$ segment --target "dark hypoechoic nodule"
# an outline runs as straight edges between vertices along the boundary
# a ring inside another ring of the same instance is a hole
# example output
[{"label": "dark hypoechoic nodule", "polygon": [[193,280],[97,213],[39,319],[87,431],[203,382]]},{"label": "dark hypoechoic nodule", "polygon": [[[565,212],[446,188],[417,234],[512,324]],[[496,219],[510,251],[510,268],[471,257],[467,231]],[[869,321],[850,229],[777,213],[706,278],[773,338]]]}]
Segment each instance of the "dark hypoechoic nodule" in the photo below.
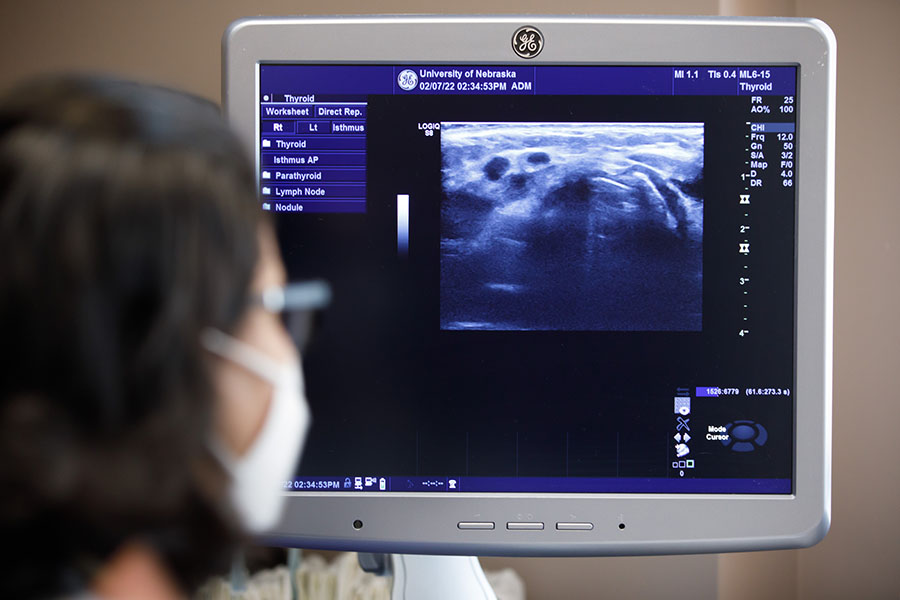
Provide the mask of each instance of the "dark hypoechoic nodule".
[{"label": "dark hypoechoic nodule", "polygon": [[443,192],[441,255],[441,320],[443,329],[672,330],[699,330],[701,326],[703,203],[703,123],[442,123]]}]

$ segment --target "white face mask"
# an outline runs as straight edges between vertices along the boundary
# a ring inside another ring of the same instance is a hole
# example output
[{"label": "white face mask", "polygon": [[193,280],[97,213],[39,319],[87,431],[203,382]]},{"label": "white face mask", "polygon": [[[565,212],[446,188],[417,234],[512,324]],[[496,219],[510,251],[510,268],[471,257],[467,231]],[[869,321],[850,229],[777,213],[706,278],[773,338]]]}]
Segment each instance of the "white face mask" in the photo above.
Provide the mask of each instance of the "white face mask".
[{"label": "white face mask", "polygon": [[272,384],[273,394],[265,420],[256,438],[243,456],[237,457],[216,437],[211,442],[212,449],[232,476],[231,500],[245,528],[251,533],[260,533],[274,527],[281,515],[286,497],[281,491],[284,482],[293,478],[310,423],[310,411],[306,400],[302,370],[299,363],[279,363],[252,347],[218,330],[208,329],[203,332],[202,343],[207,350],[243,366]]}]

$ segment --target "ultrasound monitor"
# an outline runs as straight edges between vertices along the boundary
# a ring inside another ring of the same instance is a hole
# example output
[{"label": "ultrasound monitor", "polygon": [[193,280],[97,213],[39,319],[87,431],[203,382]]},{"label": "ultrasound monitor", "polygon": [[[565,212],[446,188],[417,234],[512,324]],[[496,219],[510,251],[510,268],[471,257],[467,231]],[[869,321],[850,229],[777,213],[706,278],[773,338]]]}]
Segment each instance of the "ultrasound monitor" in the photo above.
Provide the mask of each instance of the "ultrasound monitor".
[{"label": "ultrasound monitor", "polygon": [[333,287],[333,305],[320,316],[304,362],[314,423],[296,477],[283,483],[289,510],[268,538],[286,546],[422,554],[523,555],[595,555],[733,551],[808,546],[823,538],[830,524],[831,332],[835,50],[833,33],[820,21],[801,19],[506,17],[251,18],[234,23],[224,36],[224,100],[228,114],[256,161],[261,209],[272,213],[290,279],[323,278]]}]

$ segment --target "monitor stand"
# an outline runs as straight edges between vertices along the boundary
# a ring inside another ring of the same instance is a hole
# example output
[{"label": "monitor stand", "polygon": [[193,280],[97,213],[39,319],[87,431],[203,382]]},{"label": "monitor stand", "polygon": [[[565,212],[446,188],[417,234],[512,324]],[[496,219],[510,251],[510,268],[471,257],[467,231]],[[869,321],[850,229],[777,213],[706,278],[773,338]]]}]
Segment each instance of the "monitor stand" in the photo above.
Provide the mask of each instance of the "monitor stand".
[{"label": "monitor stand", "polygon": [[477,558],[464,556],[394,554],[390,555],[382,554],[359,553],[359,564],[363,570],[380,575],[393,575],[391,600],[455,600],[462,598],[469,600],[497,600],[495,593],[491,587]]}]

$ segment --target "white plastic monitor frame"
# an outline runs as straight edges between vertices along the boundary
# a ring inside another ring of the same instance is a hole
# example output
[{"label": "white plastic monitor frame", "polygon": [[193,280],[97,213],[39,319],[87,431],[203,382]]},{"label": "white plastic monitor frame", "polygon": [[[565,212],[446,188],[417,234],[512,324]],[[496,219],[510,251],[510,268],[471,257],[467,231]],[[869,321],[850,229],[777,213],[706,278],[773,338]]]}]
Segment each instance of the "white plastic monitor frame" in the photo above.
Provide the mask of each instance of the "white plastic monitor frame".
[{"label": "white plastic monitor frame", "polygon": [[[397,553],[536,556],[658,554],[759,550],[810,546],[823,538],[830,525],[831,460],[833,205],[835,70],[835,38],[826,24],[812,19],[714,18],[626,18],[507,16],[409,17],[254,18],[233,22],[223,37],[223,99],[228,117],[258,161],[258,64],[263,63],[365,63],[651,65],[799,65],[798,111],[796,349],[794,491],[793,495],[433,493],[371,492],[353,493],[291,492],[286,515],[268,539],[284,546]],[[539,28],[546,40],[540,56],[527,61],[514,54],[510,36],[523,24]],[[530,521],[544,523],[543,530],[507,530],[507,522]],[[495,522],[493,530],[461,530],[458,522]],[[592,530],[557,530],[557,522],[590,522]]]}]

